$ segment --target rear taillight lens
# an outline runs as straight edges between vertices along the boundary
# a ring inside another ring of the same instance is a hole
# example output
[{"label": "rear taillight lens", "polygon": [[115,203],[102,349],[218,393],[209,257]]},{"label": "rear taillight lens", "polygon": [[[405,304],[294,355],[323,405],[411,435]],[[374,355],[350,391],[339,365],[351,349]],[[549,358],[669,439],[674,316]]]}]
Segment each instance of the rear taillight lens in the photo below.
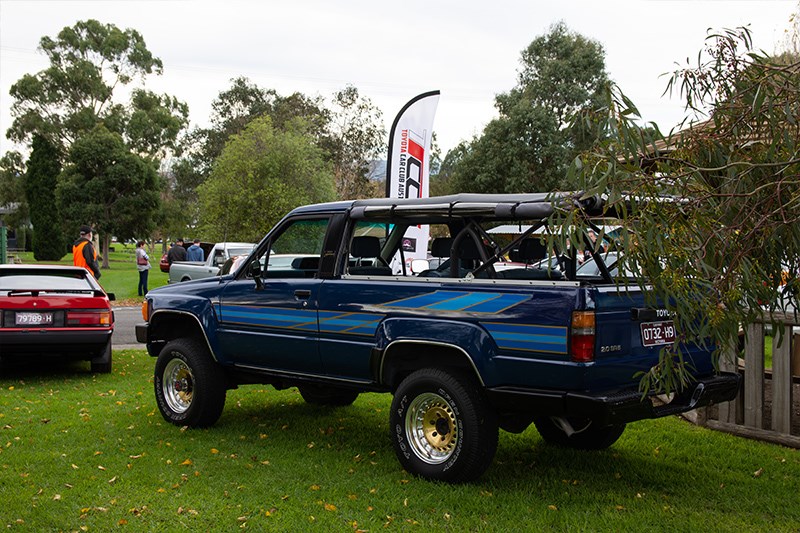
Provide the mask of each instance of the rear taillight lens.
[{"label": "rear taillight lens", "polygon": [[111,310],[87,310],[85,311],[68,311],[66,314],[66,326],[109,326],[111,323]]},{"label": "rear taillight lens", "polygon": [[590,362],[594,360],[595,333],[595,313],[592,311],[577,311],[572,314],[570,347],[572,360],[578,362]]}]

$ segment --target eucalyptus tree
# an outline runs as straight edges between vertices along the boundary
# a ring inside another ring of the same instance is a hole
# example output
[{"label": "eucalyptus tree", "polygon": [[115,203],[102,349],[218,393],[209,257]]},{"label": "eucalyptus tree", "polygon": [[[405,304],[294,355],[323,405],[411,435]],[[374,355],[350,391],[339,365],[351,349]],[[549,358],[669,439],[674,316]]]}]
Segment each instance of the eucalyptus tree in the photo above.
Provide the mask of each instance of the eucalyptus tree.
[{"label": "eucalyptus tree", "polygon": [[567,168],[574,157],[593,142],[594,128],[587,129],[585,123],[572,123],[571,118],[579,109],[596,107],[608,78],[605,70],[604,49],[599,43],[569,30],[561,21],[550,28],[549,33],[534,39],[521,55],[521,67],[518,73],[517,85],[508,92],[497,95],[495,104],[500,116],[489,122],[482,133],[466,145],[458,147],[458,159],[451,172],[451,187],[454,192],[500,192],[513,193],[570,188],[571,184],[566,182]]},{"label": "eucalyptus tree", "polygon": [[[571,171],[587,195],[606,195],[610,209],[622,215],[620,222],[625,228],[618,242],[625,252],[621,269],[634,272],[651,303],[665,306],[673,314],[679,338],[701,343],[715,341],[720,352],[736,353],[739,328],[765,315],[779,322],[780,312],[798,309],[800,289],[800,150],[800,61],[774,58],[753,50],[749,31],[742,28],[711,33],[696,61],[674,71],[666,88],[683,96],[688,117],[680,130],[660,140],[656,130],[645,131],[638,123],[639,113],[634,104],[613,86],[608,93],[607,105],[588,119],[600,129],[595,136],[605,139],[578,159]],[[643,377],[643,389],[679,389],[688,379],[682,354],[671,346],[662,351],[660,362]],[[664,202],[667,193],[678,199]]]}]

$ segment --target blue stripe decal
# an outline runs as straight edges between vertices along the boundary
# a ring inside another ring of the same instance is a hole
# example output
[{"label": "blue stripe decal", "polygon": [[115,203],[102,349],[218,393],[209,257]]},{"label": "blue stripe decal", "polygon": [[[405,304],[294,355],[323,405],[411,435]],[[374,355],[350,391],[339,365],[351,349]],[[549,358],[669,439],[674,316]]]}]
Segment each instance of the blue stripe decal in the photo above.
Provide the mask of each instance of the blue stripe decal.
[{"label": "blue stripe decal", "polygon": [[435,310],[454,311],[463,310],[470,307],[487,301],[487,297],[495,298],[499,295],[484,294],[480,293],[468,293],[427,306],[427,309]]},{"label": "blue stripe decal", "polygon": [[381,320],[383,315],[370,314],[366,313],[347,313],[334,315],[320,321],[319,327],[321,332],[341,333],[363,335],[374,335]]},{"label": "blue stripe decal", "polygon": [[383,303],[383,307],[413,309],[417,309],[429,306],[447,300],[470,294],[469,292],[447,291],[436,291],[434,292],[425,294],[393,302]]},{"label": "blue stripe decal", "polygon": [[495,323],[483,323],[483,325],[494,339],[500,349],[507,350],[516,350],[538,352],[545,352],[567,354],[567,327],[552,327],[537,325],[518,325]]},{"label": "blue stripe decal", "polygon": [[493,298],[464,309],[463,311],[483,313],[498,313],[530,299],[530,295],[505,294],[501,294],[494,298]]},{"label": "blue stripe decal", "polygon": [[266,307],[264,308],[244,306],[219,306],[219,310],[224,321],[250,325],[291,329],[299,329],[305,331],[317,331],[317,316],[316,311],[308,310],[287,309]]},{"label": "blue stripe decal", "polygon": [[530,299],[530,295],[523,295],[489,292],[441,291],[434,292],[383,304],[383,307],[406,309],[423,309],[435,311],[462,311],[480,313],[497,313]]}]

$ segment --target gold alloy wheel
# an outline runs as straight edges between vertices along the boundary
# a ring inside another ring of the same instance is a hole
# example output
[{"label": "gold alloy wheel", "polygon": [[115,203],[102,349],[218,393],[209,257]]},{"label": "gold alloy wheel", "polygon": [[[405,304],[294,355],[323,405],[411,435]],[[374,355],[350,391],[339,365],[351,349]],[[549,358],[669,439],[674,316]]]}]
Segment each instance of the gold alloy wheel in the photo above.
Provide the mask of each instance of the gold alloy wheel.
[{"label": "gold alloy wheel", "polygon": [[174,358],[166,366],[163,373],[162,388],[163,396],[169,407],[174,412],[180,414],[188,410],[192,402],[194,386],[194,378],[190,367],[182,359]]},{"label": "gold alloy wheel", "polygon": [[450,458],[458,443],[460,436],[456,417],[450,404],[440,395],[432,393],[423,393],[414,398],[407,411],[405,421],[405,430],[414,453],[423,461],[429,464],[441,464]]}]

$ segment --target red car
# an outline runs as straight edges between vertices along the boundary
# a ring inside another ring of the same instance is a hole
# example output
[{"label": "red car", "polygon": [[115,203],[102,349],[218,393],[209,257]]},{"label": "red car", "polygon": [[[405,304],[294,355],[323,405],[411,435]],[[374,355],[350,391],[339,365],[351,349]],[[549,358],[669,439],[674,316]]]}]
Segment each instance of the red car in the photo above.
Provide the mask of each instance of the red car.
[{"label": "red car", "polygon": [[106,294],[92,275],[83,267],[40,265],[0,265],[0,359],[23,359],[37,357],[60,357],[79,360],[90,360],[91,371],[97,373],[110,373],[112,368],[112,334],[114,326],[114,315],[109,302],[114,299],[114,294]]}]

